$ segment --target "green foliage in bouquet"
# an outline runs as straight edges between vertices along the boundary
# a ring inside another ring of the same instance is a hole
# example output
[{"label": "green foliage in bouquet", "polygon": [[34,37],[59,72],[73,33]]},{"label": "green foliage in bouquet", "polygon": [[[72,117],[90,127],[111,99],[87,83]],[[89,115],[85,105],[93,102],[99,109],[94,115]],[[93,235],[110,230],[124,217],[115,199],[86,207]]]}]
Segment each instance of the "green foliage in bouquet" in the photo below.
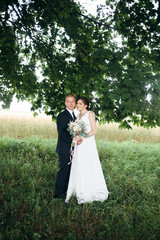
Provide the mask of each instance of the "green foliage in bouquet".
[{"label": "green foliage in bouquet", "polygon": [[76,122],[71,122],[68,124],[69,126],[67,129],[72,137],[78,136],[83,137],[81,136],[85,137],[89,137],[88,132],[87,134],[86,130],[87,132],[86,125],[84,122],[80,122],[74,121]]}]

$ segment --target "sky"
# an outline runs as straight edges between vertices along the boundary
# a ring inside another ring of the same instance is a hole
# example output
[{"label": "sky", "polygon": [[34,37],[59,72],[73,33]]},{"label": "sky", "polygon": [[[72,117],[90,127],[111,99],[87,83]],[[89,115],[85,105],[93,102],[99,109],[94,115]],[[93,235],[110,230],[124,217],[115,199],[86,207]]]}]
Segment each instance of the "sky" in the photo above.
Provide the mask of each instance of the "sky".
[{"label": "sky", "polygon": [[[96,15],[96,11],[97,7],[98,4],[102,4],[105,5],[105,0],[75,0],[76,2],[80,2],[81,5],[84,6],[84,7],[87,11],[93,15],[97,16]],[[23,101],[18,102],[16,98],[17,97],[13,97],[13,100],[10,106],[10,111],[25,112],[30,112],[31,104],[29,102],[25,101],[21,102]],[[0,110],[2,104],[0,102]]]}]

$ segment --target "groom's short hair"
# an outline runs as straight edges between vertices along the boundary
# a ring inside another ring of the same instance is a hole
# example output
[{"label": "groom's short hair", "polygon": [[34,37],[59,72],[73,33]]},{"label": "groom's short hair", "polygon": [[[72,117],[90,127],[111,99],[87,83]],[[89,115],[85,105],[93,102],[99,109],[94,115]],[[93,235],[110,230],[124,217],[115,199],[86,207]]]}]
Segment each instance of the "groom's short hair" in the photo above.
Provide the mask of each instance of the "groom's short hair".
[{"label": "groom's short hair", "polygon": [[66,102],[66,98],[69,97],[74,97],[74,98],[76,97],[72,94],[69,94],[65,96],[65,100]]}]

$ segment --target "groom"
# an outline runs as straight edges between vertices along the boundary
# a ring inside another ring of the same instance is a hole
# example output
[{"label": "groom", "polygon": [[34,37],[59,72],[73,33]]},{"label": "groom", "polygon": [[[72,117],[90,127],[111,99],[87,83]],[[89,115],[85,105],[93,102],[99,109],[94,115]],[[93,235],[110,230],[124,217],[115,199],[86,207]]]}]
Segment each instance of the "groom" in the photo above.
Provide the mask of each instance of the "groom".
[{"label": "groom", "polygon": [[70,162],[70,152],[71,148],[72,138],[68,131],[67,132],[68,125],[70,121],[75,121],[76,118],[73,111],[76,103],[75,98],[72,94],[68,95],[67,95],[65,99],[65,103],[66,109],[58,115],[57,120],[58,141],[57,143],[56,152],[58,153],[59,159],[59,168],[60,168],[57,174],[55,186],[55,198],[60,198],[67,190],[69,180],[70,170],[71,164],[67,164]]}]

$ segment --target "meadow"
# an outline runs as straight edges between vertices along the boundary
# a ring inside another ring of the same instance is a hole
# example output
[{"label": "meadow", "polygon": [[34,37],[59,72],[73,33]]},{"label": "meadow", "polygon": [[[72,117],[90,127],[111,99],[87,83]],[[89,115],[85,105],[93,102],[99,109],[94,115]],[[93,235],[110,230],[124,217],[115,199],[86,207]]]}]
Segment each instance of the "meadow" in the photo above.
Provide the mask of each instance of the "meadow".
[{"label": "meadow", "polygon": [[[16,138],[24,138],[32,136],[37,136],[47,138],[57,138],[57,134],[56,123],[52,121],[52,117],[41,115],[34,117],[31,113],[19,112],[13,112],[6,110],[0,110],[0,137],[5,136]],[[119,129],[118,127],[119,125],[115,123],[111,123],[109,124],[97,125],[97,130],[96,139],[101,139],[112,141],[118,141],[120,142],[125,141],[129,141],[155,143],[160,143],[160,127],[150,129],[146,129],[141,127],[132,126],[133,128],[132,130],[124,129]]]},{"label": "meadow", "polygon": [[69,204],[65,203],[63,199],[53,199],[56,174],[58,169],[58,158],[55,152],[56,141],[56,127],[50,118],[39,117],[34,119],[30,116],[22,116],[18,117],[8,113],[0,115],[0,124],[1,128],[0,139],[0,240],[32,240],[45,239],[50,240],[54,239],[75,240],[156,240],[160,239],[160,155],[159,128],[147,130],[143,129],[123,130],[119,130],[115,124],[98,126],[98,131],[96,140],[99,154],[105,178],[108,188],[110,192],[108,200],[104,202],[94,202],[91,204],[84,204],[78,205],[76,200],[73,196]]}]

